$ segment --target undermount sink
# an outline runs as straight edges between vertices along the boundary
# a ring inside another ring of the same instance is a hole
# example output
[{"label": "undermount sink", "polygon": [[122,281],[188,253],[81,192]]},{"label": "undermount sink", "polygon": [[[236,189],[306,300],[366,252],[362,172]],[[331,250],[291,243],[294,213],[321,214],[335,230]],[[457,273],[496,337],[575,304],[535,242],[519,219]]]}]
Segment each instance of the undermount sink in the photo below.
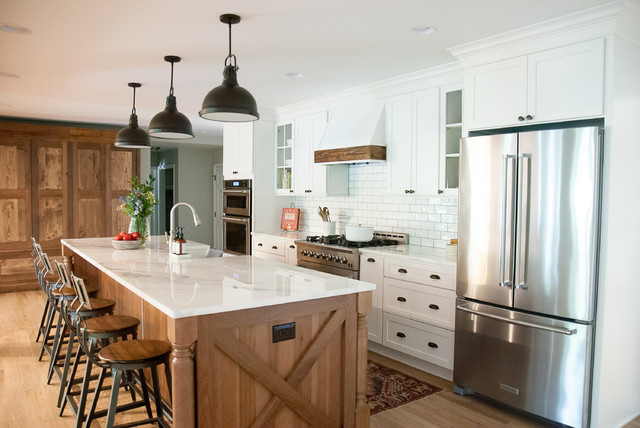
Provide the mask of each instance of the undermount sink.
[{"label": "undermount sink", "polygon": [[191,255],[191,258],[205,258],[210,248],[210,245],[193,242],[187,242],[183,244],[183,252]]}]

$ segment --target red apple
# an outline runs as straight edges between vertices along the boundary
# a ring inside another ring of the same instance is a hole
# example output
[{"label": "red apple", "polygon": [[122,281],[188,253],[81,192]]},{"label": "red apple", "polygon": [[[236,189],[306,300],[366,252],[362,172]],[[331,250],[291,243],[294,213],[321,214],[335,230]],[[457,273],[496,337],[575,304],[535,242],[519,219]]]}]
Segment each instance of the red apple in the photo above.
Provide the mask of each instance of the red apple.
[{"label": "red apple", "polygon": [[119,241],[123,239],[123,237],[119,234],[115,236],[114,239],[114,240],[118,240]]},{"label": "red apple", "polygon": [[128,241],[132,240],[132,236],[129,234],[124,234],[122,238],[122,240],[127,241]]},{"label": "red apple", "polygon": [[135,231],[131,233],[131,236],[133,240],[139,240],[141,238],[141,234],[139,232]]}]

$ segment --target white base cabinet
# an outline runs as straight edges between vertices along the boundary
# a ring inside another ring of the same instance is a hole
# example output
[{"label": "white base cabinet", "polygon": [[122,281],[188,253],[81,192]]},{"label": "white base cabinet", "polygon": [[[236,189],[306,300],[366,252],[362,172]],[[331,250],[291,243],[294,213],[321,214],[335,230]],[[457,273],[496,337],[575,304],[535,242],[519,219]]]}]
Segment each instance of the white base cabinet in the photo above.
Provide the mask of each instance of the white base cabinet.
[{"label": "white base cabinet", "polygon": [[252,255],[263,258],[284,263],[295,265],[297,264],[297,248],[293,240],[285,238],[277,237],[259,233],[252,235]]},{"label": "white base cabinet", "polygon": [[465,124],[468,129],[475,129],[528,124],[602,116],[604,112],[604,39],[597,39],[469,68],[465,73]]},{"label": "white base cabinet", "polygon": [[452,370],[453,364],[455,317],[455,267],[430,261],[407,260],[401,257],[383,257],[365,251],[361,256],[360,280],[375,283],[377,287],[373,294],[372,309],[367,318],[370,341],[415,357],[448,370]]}]

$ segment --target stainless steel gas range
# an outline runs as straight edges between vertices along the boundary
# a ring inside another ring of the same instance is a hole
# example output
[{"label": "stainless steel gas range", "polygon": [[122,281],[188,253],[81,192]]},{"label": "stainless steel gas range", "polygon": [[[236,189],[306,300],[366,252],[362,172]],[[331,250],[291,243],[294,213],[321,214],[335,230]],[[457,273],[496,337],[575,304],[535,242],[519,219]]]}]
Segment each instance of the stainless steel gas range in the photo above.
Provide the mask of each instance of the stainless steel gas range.
[{"label": "stainless steel gas range", "polygon": [[372,241],[363,242],[347,241],[344,235],[332,235],[324,236],[310,235],[304,240],[295,241],[297,248],[297,266],[355,279],[359,279],[360,261],[360,248],[406,244],[408,240],[408,235],[399,233],[381,232],[375,232]]}]

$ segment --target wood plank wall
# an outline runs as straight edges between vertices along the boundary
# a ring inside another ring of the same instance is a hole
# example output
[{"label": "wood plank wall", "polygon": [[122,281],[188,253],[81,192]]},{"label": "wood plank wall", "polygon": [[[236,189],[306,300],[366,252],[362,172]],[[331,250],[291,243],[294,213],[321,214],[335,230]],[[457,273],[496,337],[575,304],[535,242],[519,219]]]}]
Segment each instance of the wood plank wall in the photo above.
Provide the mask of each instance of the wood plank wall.
[{"label": "wood plank wall", "polygon": [[127,228],[129,219],[126,215],[115,210],[120,197],[128,193],[131,177],[140,173],[139,154],[137,150],[117,148],[113,144],[117,130],[88,128],[55,124],[41,124],[5,121],[0,121],[0,293],[33,289],[37,288],[31,257],[31,236],[35,237],[49,255],[53,257],[60,255],[60,238],[111,236]]}]

